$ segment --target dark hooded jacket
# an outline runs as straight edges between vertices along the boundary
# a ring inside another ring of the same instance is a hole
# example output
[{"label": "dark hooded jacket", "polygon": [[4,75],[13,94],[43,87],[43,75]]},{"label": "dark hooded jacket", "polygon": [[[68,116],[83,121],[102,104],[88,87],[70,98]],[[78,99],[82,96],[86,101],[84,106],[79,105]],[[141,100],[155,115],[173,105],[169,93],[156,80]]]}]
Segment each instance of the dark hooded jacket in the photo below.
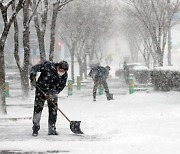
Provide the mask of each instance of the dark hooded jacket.
[{"label": "dark hooded jacket", "polygon": [[96,66],[98,67],[93,67],[89,73],[89,75],[92,79],[93,77],[93,80],[106,80],[109,74],[109,70],[102,66]]},{"label": "dark hooded jacket", "polygon": [[53,63],[53,62],[46,61],[46,62],[39,64],[36,65],[31,68],[30,75],[30,79],[36,77],[37,73],[37,72],[41,72],[39,77],[37,81],[37,87],[38,85],[40,89],[47,94],[57,94],[61,92],[64,88],[66,85],[67,78],[68,76],[66,71],[61,77],[59,74],[58,74],[56,69],[57,63]]}]

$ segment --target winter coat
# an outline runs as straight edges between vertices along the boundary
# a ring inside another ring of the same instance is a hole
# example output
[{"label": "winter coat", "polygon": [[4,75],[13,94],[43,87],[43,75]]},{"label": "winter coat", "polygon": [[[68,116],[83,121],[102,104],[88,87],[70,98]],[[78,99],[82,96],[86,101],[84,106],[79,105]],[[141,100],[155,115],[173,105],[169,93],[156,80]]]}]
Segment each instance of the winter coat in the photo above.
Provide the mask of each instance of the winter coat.
[{"label": "winter coat", "polygon": [[41,88],[41,90],[47,94],[52,94],[52,95],[60,93],[64,88],[66,85],[67,78],[68,76],[66,71],[61,77],[57,72],[56,67],[56,63],[51,62],[47,61],[46,62],[39,64],[36,65],[31,68],[30,75],[30,79],[36,77],[37,73],[37,72],[41,72],[39,77],[37,81],[37,85]]},{"label": "winter coat", "polygon": [[102,66],[96,66],[98,67],[93,67],[89,73],[89,75],[92,79],[96,81],[101,80],[106,80],[109,74],[109,70]]},{"label": "winter coat", "polygon": [[129,75],[129,68],[127,64],[124,64],[123,67],[124,71],[124,75],[128,77]]}]

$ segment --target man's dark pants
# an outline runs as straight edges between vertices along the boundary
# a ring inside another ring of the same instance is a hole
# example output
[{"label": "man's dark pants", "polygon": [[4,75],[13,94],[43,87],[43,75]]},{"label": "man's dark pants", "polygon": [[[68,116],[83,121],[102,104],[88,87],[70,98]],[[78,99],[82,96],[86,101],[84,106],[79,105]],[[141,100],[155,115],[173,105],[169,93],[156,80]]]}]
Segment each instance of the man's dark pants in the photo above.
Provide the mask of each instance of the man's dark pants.
[{"label": "man's dark pants", "polygon": [[[48,123],[48,127],[50,133],[50,131],[54,131],[56,130],[55,123],[56,125],[57,115],[57,110],[56,106],[58,105],[57,103],[58,99],[56,95],[54,98],[55,99],[48,100],[44,95],[44,94],[37,89],[36,88],[35,97],[34,107],[33,120],[33,131],[34,129],[39,130],[40,128],[40,122],[41,116],[45,101],[47,100],[49,114]],[[54,104],[56,105],[53,105]]]},{"label": "man's dark pants", "polygon": [[108,85],[105,79],[95,79],[94,81],[93,94],[93,98],[96,99],[96,95],[98,87],[98,86],[102,85],[104,87],[106,95],[107,98],[111,96],[110,95]]}]

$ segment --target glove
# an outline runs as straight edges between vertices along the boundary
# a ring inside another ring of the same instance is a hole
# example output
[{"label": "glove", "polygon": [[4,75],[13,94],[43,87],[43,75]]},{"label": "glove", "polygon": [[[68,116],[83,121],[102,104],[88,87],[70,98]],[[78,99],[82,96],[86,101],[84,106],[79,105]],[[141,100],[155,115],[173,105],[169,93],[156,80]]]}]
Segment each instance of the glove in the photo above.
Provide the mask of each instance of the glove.
[{"label": "glove", "polygon": [[31,85],[35,87],[36,87],[36,79],[37,78],[33,77],[31,79]]}]

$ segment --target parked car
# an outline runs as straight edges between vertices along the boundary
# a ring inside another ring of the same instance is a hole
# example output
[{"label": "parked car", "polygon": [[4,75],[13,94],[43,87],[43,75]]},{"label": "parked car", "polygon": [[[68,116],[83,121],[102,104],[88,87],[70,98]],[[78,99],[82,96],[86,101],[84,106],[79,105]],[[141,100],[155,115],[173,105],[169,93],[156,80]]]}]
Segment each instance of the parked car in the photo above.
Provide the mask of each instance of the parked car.
[{"label": "parked car", "polygon": [[[150,78],[150,73],[148,67],[143,65],[140,63],[127,63],[127,64],[129,68],[129,74],[134,74],[134,76],[137,82],[141,83],[145,83],[149,82]],[[115,71],[115,75],[119,77],[124,77],[124,75],[123,64],[122,64],[119,69]]]},{"label": "parked car", "polygon": [[[142,67],[143,65],[139,63],[127,63],[130,73],[134,73],[132,72],[136,69],[133,68],[138,67]],[[123,70],[124,72],[123,68],[123,64],[121,64],[119,70],[118,68],[115,72],[115,75],[119,77],[123,77]],[[145,67],[146,67],[146,66],[145,65]]]}]

